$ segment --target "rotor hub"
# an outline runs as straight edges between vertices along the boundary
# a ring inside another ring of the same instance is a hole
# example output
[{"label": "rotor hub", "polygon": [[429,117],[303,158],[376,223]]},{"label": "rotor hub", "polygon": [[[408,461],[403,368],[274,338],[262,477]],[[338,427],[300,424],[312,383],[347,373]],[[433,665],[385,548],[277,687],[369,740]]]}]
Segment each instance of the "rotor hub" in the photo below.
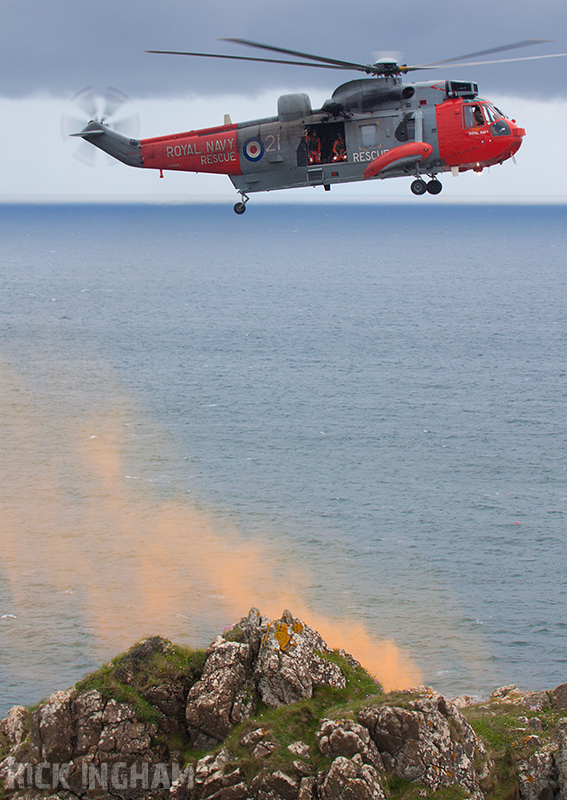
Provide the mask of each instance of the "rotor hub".
[{"label": "rotor hub", "polygon": [[372,65],[375,70],[382,74],[391,75],[400,74],[403,69],[396,59],[388,57],[384,57],[377,61]]}]

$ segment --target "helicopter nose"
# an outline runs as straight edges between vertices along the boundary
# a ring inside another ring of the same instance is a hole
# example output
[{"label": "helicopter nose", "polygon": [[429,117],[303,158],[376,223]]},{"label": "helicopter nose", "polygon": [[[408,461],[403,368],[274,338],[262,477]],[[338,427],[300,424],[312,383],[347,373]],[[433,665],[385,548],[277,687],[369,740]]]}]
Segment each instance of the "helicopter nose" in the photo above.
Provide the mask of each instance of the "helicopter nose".
[{"label": "helicopter nose", "polygon": [[524,137],[526,133],[525,129],[518,126],[514,119],[511,122],[511,139],[512,139],[509,150],[511,157],[517,152],[521,145]]},{"label": "helicopter nose", "polygon": [[513,118],[510,125],[511,131],[511,135],[517,137],[521,139],[525,136],[526,132],[524,128],[519,127],[515,120]]},{"label": "helicopter nose", "polygon": [[499,160],[500,163],[507,159],[512,158],[519,149],[526,133],[525,129],[520,127],[515,120],[500,120],[493,125],[492,132],[495,137],[494,141],[500,141],[503,146],[501,152]]}]

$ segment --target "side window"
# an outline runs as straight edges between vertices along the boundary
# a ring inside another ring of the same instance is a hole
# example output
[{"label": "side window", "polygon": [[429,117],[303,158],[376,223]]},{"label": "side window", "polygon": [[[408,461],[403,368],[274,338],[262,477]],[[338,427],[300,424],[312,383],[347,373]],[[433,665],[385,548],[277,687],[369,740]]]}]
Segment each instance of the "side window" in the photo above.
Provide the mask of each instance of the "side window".
[{"label": "side window", "polygon": [[367,147],[371,146],[376,144],[377,140],[377,132],[375,124],[369,124],[367,125],[362,125],[360,128],[362,146]]},{"label": "side window", "polygon": [[413,141],[415,138],[415,120],[411,114],[406,114],[395,130],[395,138],[401,142]]},{"label": "side window", "polygon": [[486,124],[483,115],[480,105],[476,104],[463,105],[464,119],[464,128],[478,127]]}]

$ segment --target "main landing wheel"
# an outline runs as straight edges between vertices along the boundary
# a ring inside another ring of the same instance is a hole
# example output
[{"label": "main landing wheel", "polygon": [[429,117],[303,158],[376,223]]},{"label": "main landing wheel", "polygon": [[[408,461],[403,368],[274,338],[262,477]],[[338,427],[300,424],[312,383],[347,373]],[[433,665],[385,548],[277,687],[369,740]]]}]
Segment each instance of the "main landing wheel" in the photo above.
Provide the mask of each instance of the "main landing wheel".
[{"label": "main landing wheel", "polygon": [[414,194],[419,196],[425,194],[428,188],[426,182],[423,180],[418,178],[411,183],[410,189]]},{"label": "main landing wheel", "polygon": [[239,215],[243,215],[246,210],[246,206],[244,202],[238,201],[234,206],[234,212]]},{"label": "main landing wheel", "polygon": [[440,181],[436,179],[431,179],[427,184],[427,192],[433,195],[437,195],[441,192],[443,187]]}]

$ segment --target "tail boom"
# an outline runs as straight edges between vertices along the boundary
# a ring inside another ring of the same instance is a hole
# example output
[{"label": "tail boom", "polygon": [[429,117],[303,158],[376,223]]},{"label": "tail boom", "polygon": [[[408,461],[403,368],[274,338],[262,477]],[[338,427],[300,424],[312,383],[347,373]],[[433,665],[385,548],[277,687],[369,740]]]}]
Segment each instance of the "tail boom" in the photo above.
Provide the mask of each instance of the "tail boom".
[{"label": "tail boom", "polygon": [[152,169],[184,171],[238,175],[242,174],[238,145],[238,125],[226,125],[224,126],[146,139],[141,140],[141,151],[144,167]]}]

